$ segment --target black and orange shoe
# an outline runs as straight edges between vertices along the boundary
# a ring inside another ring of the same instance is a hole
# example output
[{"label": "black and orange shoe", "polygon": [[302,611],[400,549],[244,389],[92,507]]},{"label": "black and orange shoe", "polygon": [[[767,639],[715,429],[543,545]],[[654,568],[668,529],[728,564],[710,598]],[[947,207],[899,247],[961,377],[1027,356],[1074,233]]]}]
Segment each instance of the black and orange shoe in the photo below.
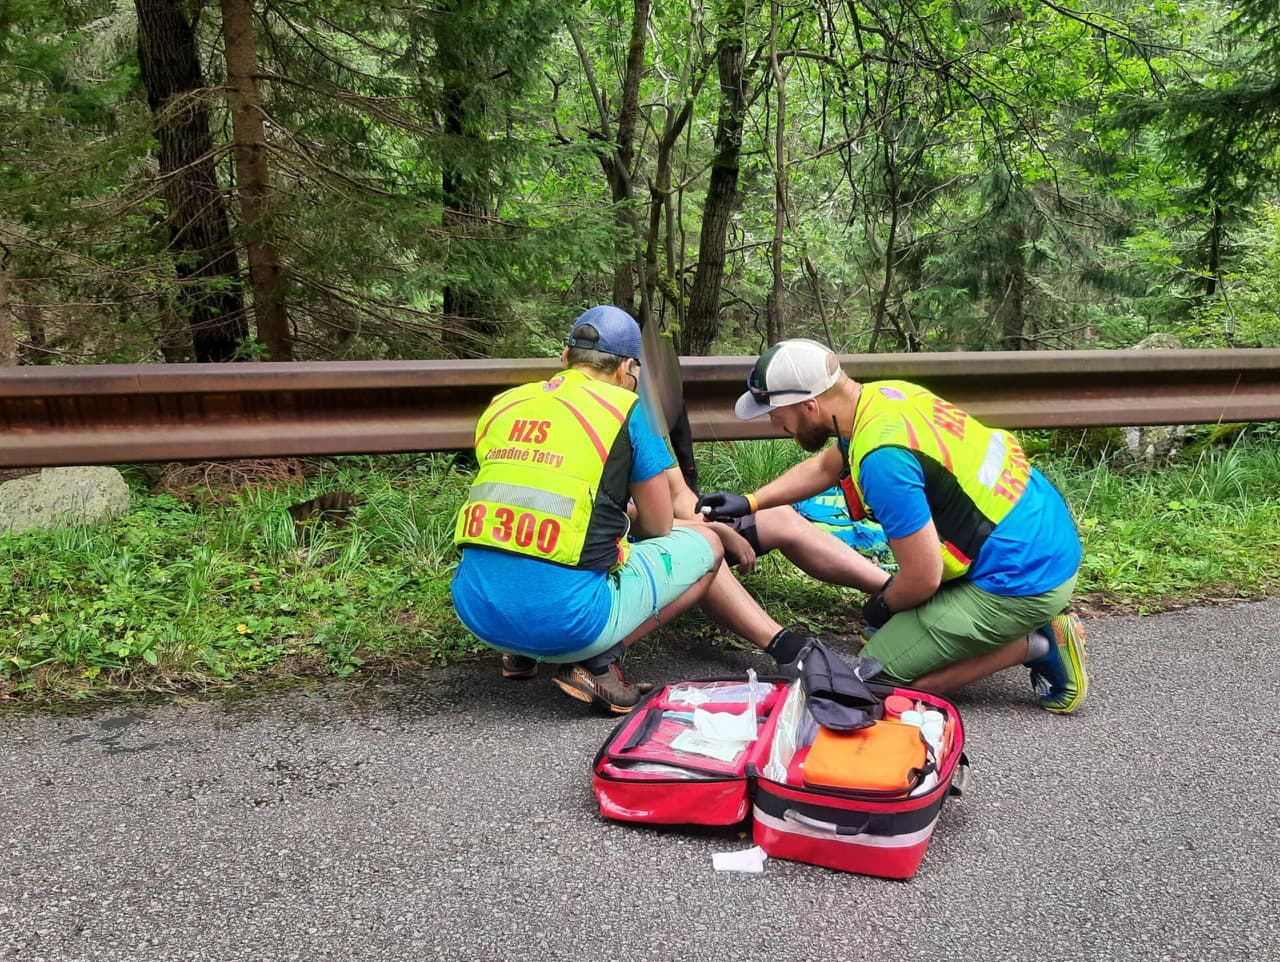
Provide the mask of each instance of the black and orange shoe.
[{"label": "black and orange shoe", "polygon": [[536,659],[525,656],[508,653],[502,653],[502,677],[511,680],[525,680],[534,678],[538,674],[539,664]]},{"label": "black and orange shoe", "polygon": [[552,680],[565,694],[574,699],[602,709],[611,714],[627,714],[652,687],[652,683],[630,683],[623,677],[619,663],[615,661],[607,666],[603,672],[596,674],[580,663],[570,663],[559,665]]}]

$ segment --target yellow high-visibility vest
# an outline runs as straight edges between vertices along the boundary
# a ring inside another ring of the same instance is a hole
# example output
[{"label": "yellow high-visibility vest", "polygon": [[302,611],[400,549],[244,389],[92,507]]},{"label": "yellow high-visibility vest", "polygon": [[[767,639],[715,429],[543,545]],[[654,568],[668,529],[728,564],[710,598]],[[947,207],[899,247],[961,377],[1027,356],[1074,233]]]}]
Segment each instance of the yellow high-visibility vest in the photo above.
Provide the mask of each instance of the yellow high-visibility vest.
[{"label": "yellow high-visibility vest", "polygon": [[568,566],[606,571],[624,563],[629,555],[627,505],[629,479],[633,456],[626,420],[638,399],[636,394],[612,383],[597,381],[580,371],[569,369],[544,382],[531,382],[497,395],[476,424],[475,449],[480,468],[456,521],[454,544],[483,546]]},{"label": "yellow high-visibility vest", "polygon": [[880,381],[863,384],[849,442],[843,445],[846,475],[840,480],[853,519],[875,516],[866,504],[857,477],[862,460],[873,451],[885,447],[898,447],[913,452],[924,470],[926,495],[940,542],[944,582],[964,575],[992,530],[1017,504],[1030,478],[1031,467],[1017,440],[1007,431],[989,428],[974,417],[919,386],[902,381]]}]

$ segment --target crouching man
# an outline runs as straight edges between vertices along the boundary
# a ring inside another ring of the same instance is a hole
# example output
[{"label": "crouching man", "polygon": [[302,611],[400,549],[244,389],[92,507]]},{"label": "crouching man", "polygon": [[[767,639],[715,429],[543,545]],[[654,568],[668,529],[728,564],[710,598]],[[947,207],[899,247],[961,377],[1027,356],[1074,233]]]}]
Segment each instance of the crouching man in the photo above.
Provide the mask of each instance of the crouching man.
[{"label": "crouching man", "polygon": [[780,342],[757,359],[735,411],[742,420],[764,416],[813,455],[750,495],[714,491],[699,498],[696,509],[713,519],[742,517],[773,506],[795,502],[840,482],[854,520],[867,516],[881,523],[900,569],[894,577],[884,577],[862,609],[870,634],[862,654],[883,661],[886,678],[937,691],[949,691],[1006,668],[1025,664],[1042,708],[1068,714],[1083,704],[1088,691],[1084,634],[1078,617],[1067,611],[1082,553],[1071,515],[1058,490],[1029,464],[1017,440],[1008,432],[989,428],[963,410],[906,381],[855,382],[840,367],[836,355],[816,341],[795,339]]},{"label": "crouching man", "polygon": [[[496,396],[477,422],[474,445],[480,469],[456,521],[455,540],[463,552],[451,588],[458,618],[483,641],[504,653],[502,674],[509,678],[533,677],[541,661],[556,664],[553,681],[566,695],[618,714],[629,712],[647,688],[624,678],[620,662],[626,647],[697,603],[715,621],[783,662],[792,660],[810,639],[781,627],[760,608],[729,571],[715,525],[676,526],[666,472],[674,461],[664,441],[646,424],[636,394],[641,360],[641,332],[633,317],[616,307],[595,306],[577,318],[562,356],[563,370],[551,379],[518,386]],[[628,500],[634,503],[634,521],[628,519]]]}]

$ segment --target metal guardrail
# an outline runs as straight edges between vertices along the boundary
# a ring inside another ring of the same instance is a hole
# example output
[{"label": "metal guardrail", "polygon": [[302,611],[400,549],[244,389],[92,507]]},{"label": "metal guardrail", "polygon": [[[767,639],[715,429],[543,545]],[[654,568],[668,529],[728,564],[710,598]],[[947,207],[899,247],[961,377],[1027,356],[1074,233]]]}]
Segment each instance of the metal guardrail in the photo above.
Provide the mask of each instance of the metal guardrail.
[{"label": "metal guardrail", "polygon": [[[464,361],[273,363],[0,368],[0,468],[462,449],[470,447],[475,419],[496,392],[555,372],[558,360],[484,360]],[[1190,350],[843,355],[843,367],[859,381],[900,378],[923,384],[991,425],[1011,428],[1113,426],[1280,420],[1280,350]],[[680,358],[684,390],[695,440],[737,440],[777,436],[766,419],[741,423],[731,412],[753,359],[749,357]]]}]

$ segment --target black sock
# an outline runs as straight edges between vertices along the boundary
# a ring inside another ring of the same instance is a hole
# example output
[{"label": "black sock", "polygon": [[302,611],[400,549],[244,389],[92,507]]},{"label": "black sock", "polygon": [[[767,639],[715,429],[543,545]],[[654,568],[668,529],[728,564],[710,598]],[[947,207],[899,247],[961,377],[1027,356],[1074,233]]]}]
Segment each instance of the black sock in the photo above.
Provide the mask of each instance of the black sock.
[{"label": "black sock", "polygon": [[808,637],[786,629],[781,629],[771,640],[764,650],[780,664],[786,664],[794,661],[800,652],[809,641]]}]

